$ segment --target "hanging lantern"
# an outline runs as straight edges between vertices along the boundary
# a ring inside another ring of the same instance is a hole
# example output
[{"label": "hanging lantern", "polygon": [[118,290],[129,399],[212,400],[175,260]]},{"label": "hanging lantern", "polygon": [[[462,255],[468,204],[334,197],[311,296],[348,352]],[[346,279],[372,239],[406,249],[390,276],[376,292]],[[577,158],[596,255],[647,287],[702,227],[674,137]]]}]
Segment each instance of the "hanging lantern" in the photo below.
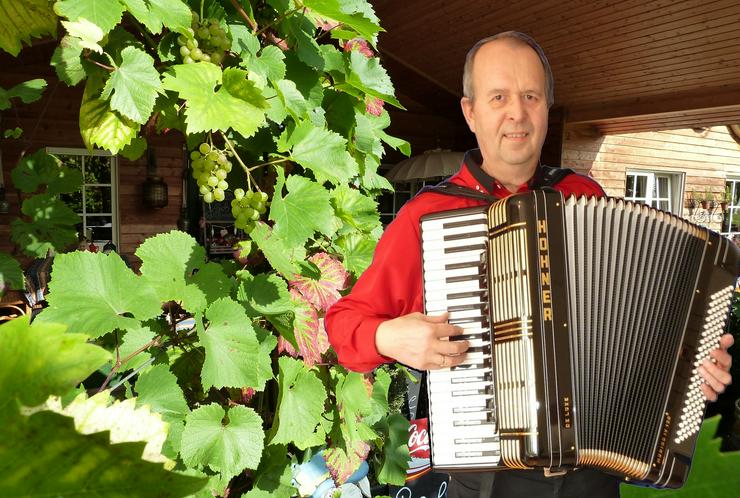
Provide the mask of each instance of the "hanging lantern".
[{"label": "hanging lantern", "polygon": [[162,208],[168,205],[168,187],[161,177],[157,176],[157,169],[155,152],[153,146],[148,149],[147,162],[147,178],[143,185],[143,192],[144,202],[148,207],[155,208]]}]

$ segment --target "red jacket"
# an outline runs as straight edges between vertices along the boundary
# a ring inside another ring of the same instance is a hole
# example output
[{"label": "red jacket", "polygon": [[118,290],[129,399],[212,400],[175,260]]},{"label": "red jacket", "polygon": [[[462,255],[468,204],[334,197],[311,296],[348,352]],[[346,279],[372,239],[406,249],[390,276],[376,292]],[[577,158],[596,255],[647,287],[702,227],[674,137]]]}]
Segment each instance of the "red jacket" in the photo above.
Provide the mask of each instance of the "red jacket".
[{"label": "red jacket", "polygon": [[[429,213],[482,205],[483,201],[431,192],[416,196],[404,205],[393,222],[387,227],[376,248],[372,263],[360,277],[350,293],[331,307],[325,318],[325,324],[331,344],[337,353],[340,364],[352,370],[366,372],[393,360],[379,354],[375,345],[375,332],[381,322],[414,312],[423,312],[421,264],[421,252],[419,242],[419,221],[421,216]],[[466,162],[450,180],[454,183],[490,193],[499,199],[513,194],[486,173],[466,154]],[[566,195],[574,194],[592,196],[605,196],[604,191],[592,178],[578,174],[570,174],[554,187]],[[520,187],[519,192],[529,191],[528,184]]]}]

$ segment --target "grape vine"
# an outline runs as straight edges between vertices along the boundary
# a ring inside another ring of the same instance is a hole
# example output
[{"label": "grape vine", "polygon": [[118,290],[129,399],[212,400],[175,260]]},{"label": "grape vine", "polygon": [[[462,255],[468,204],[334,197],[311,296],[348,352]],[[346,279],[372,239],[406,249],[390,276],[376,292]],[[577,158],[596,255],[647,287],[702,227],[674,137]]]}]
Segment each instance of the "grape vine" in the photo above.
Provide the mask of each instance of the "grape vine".
[{"label": "grape vine", "polygon": [[[403,440],[406,426],[388,403],[388,389],[396,367],[386,367],[367,375],[347,371],[335,363],[323,326],[323,315],[368,265],[381,227],[374,196],[391,185],[377,172],[385,146],[409,153],[409,144],[384,132],[391,122],[384,104],[400,107],[391,82],[375,53],[380,23],[368,1],[313,0],[269,2],[197,0],[118,1],[80,0],[37,1],[4,9],[9,0],[0,0],[14,32],[0,39],[0,48],[16,55],[33,36],[60,36],[50,63],[62,83],[81,90],[80,139],[88,149],[101,148],[134,161],[143,156],[154,133],[182,133],[189,149],[189,174],[205,204],[229,201],[238,237],[235,260],[210,261],[203,246],[190,234],[174,231],[149,238],[137,248],[122,248],[142,263],[135,273],[117,255],[75,251],[77,215],[63,204],[63,195],[77,189],[83,180],[42,150],[22,157],[13,174],[14,187],[23,194],[22,216],[12,223],[11,236],[17,250],[31,257],[45,257],[49,249],[56,251],[46,307],[31,324],[19,320],[0,326],[0,365],[13,365],[0,385],[6,405],[0,407],[0,428],[15,427],[13,437],[0,437],[0,459],[31,469],[38,451],[52,453],[61,439],[79,454],[93,454],[118,463],[104,473],[132,496],[294,496],[307,489],[295,479],[318,454],[330,471],[329,487],[355,486],[345,481],[371,463],[374,482],[403,484],[408,455],[403,445],[383,443]],[[75,477],[63,481],[43,469],[35,469],[34,491],[70,497],[101,489],[101,464],[58,458],[48,466]],[[42,95],[47,82],[32,80],[4,91],[9,106],[21,106]],[[0,289],[23,287],[21,267],[11,255],[0,253]],[[0,475],[0,496],[29,495],[29,479],[7,479]],[[111,430],[91,436],[71,422],[82,411],[111,423],[89,431]],[[122,436],[110,427],[149,429]],[[12,127],[11,112],[2,121]],[[36,406],[33,416],[22,406]]]}]

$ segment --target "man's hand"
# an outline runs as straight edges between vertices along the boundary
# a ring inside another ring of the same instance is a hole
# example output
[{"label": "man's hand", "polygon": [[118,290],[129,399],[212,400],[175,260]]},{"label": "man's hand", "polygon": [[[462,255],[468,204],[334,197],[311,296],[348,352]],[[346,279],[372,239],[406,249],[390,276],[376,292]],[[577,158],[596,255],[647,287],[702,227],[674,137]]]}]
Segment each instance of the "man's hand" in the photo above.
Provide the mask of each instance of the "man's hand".
[{"label": "man's hand", "polygon": [[732,364],[732,358],[727,350],[734,344],[734,337],[730,334],[724,334],[720,339],[720,346],[710,352],[710,356],[714,361],[706,359],[699,368],[699,372],[705,381],[701,386],[702,391],[706,399],[710,401],[716,401],[719,394],[721,394],[732,381],[729,371]]},{"label": "man's hand", "polygon": [[465,352],[469,346],[468,341],[449,341],[450,337],[458,336],[463,332],[463,328],[447,324],[448,312],[438,316],[431,316],[416,312],[383,322],[377,329],[375,339],[376,347],[379,353],[418,370],[427,370],[452,367],[457,365],[463,361]]}]

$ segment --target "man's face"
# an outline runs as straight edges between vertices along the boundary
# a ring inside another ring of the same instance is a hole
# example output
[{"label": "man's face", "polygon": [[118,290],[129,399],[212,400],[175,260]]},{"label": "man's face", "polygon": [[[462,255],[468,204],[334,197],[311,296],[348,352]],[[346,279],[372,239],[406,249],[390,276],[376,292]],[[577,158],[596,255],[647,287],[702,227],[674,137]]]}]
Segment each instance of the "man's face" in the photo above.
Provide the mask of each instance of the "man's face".
[{"label": "man's face", "polygon": [[483,158],[483,169],[494,177],[498,171],[510,172],[515,169],[535,170],[547,131],[548,111],[546,97],[544,68],[535,51],[529,47],[511,40],[499,39],[482,46],[475,56],[472,78],[474,97],[472,101],[464,96],[461,102],[464,115],[471,130],[476,136]]}]

